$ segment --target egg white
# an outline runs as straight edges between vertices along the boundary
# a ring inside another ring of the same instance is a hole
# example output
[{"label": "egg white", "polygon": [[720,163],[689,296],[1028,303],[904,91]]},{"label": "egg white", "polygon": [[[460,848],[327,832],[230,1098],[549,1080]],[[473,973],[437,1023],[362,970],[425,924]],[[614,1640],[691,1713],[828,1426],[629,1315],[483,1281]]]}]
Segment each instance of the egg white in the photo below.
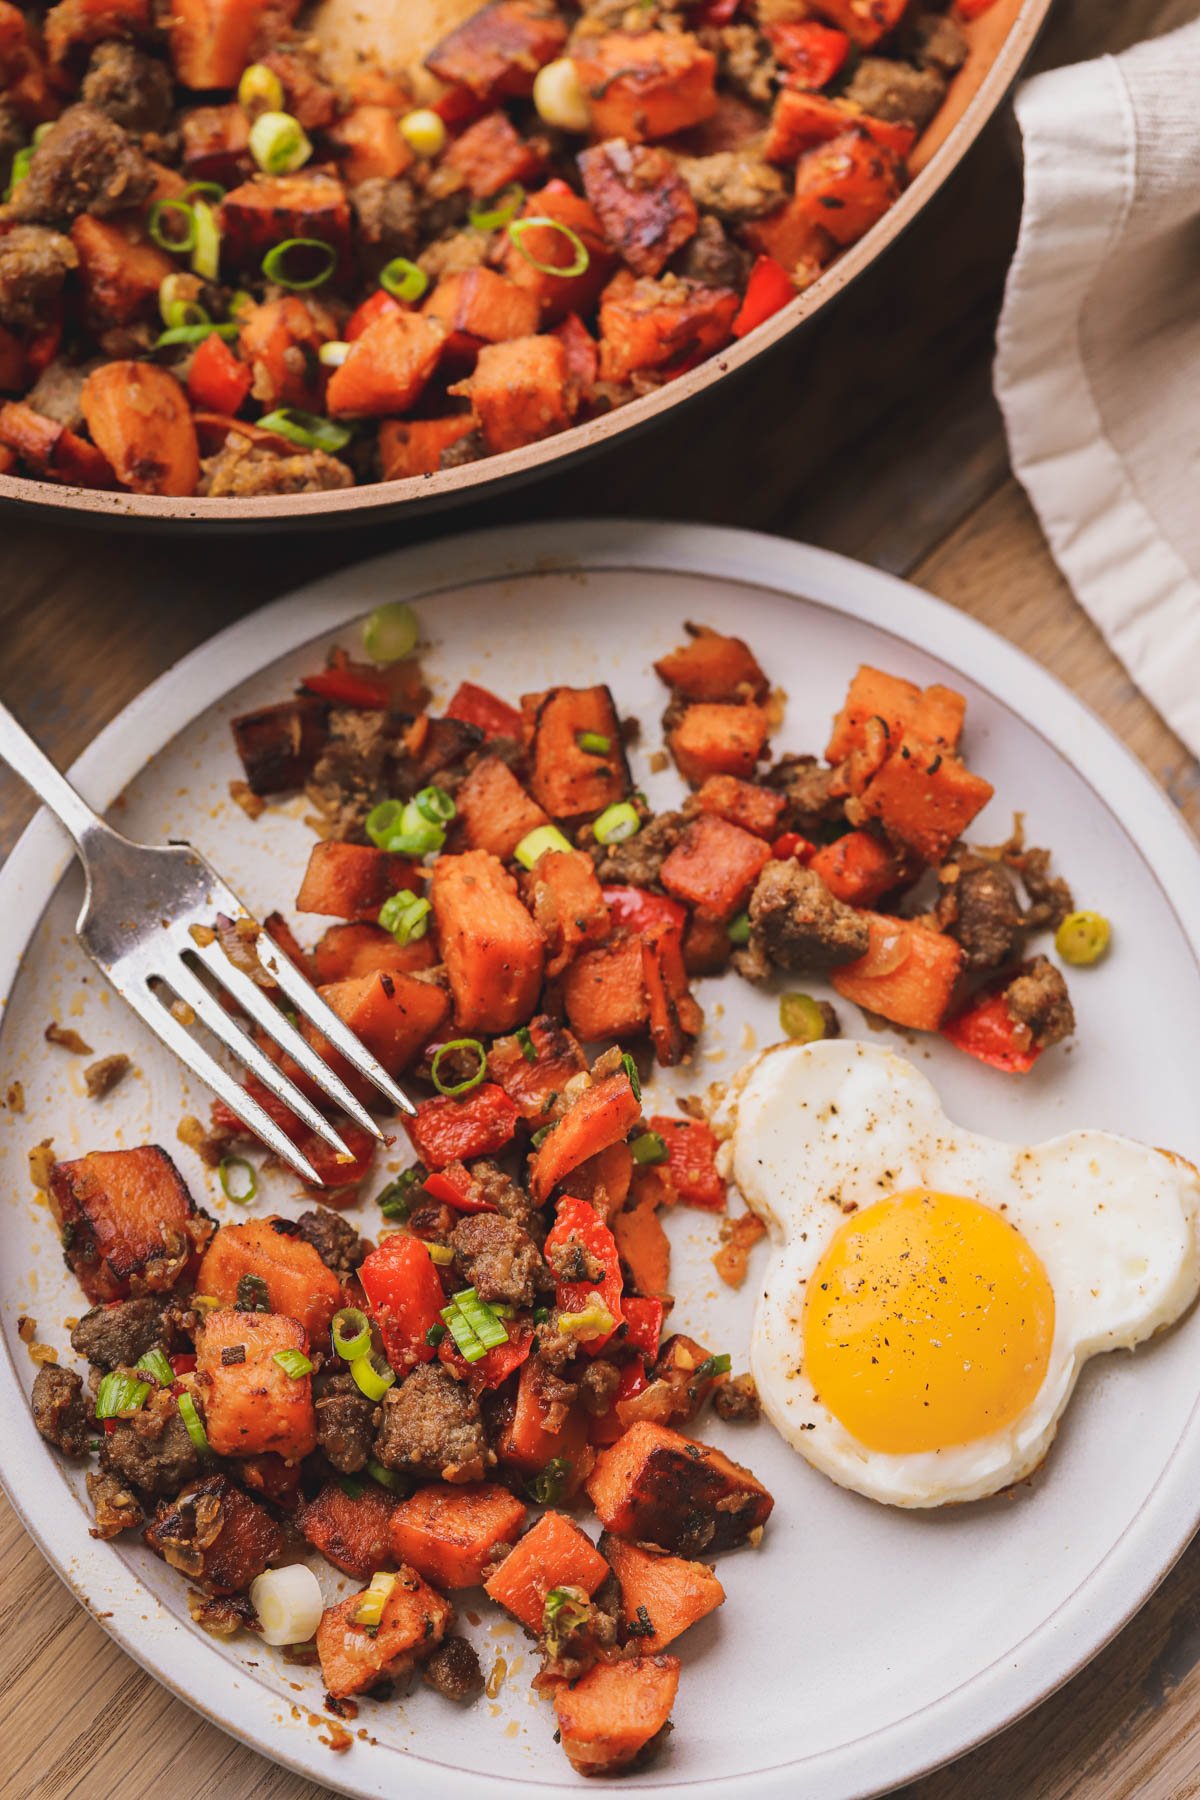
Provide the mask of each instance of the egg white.
[{"label": "egg white", "polygon": [[[870,1044],[835,1039],[809,1045],[783,1044],[761,1054],[732,1084],[716,1123],[728,1140],[722,1153],[729,1173],[749,1205],[767,1224],[773,1250],[752,1326],[751,1365],[765,1411],[782,1436],[812,1464],[845,1487],[892,1506],[920,1508],[983,1498],[1029,1476],[1044,1459],[1081,1369],[1093,1354],[1135,1345],[1178,1320],[1200,1291],[1200,1174],[1183,1160],[1107,1132],[1080,1130],[1035,1146],[1016,1146],[979,1136],[950,1122],[931,1083],[901,1057]],[[862,1445],[818,1399],[801,1364],[806,1283],[846,1216],[890,1195],[921,1187],[973,1199],[1002,1212],[1039,1255],[1055,1294],[1055,1328],[1046,1375],[1031,1405],[1009,1426],[968,1443],[915,1454],[885,1454]]]}]

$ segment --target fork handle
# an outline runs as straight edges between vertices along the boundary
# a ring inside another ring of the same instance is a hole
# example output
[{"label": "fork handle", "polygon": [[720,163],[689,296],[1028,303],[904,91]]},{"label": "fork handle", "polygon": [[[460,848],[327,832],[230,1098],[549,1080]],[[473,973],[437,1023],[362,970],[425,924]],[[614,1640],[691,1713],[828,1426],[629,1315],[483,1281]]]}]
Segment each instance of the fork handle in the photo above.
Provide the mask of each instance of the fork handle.
[{"label": "fork handle", "polygon": [[86,803],[11,713],[0,703],[0,757],[31,789],[68,830],[81,852],[85,850],[88,839],[100,833],[107,834],[110,829]]}]

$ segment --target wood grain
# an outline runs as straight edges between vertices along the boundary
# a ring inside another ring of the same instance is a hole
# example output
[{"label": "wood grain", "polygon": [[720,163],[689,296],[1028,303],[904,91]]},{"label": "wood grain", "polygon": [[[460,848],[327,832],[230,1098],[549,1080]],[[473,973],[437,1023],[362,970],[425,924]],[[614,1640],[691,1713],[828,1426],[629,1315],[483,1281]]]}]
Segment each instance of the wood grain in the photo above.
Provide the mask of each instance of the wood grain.
[{"label": "wood grain", "polygon": [[[63,763],[156,674],[225,624],[298,582],[420,537],[508,520],[619,511],[750,525],[828,545],[912,578],[1022,644],[1086,700],[1136,751],[1193,825],[1200,827],[1200,769],[1139,694],[1055,572],[1025,499],[1010,478],[988,376],[995,314],[1019,214],[1019,164],[1014,133],[998,120],[958,178],[907,236],[799,345],[783,347],[739,384],[620,452],[501,500],[407,528],[237,540],[139,541],[5,518],[0,526],[0,692]],[[34,1728],[6,1731],[0,1746],[2,1800],[150,1800],[315,1800],[329,1791],[273,1766],[202,1721],[140,1671],[73,1602],[0,1498],[0,1694],[5,1718]],[[1192,1547],[1134,1622],[1056,1698],[956,1765],[903,1790],[903,1800],[1186,1800],[1200,1792],[1200,1543]],[[1195,0],[1060,0],[1039,59],[1047,66],[1118,47],[1195,15]],[[0,853],[10,847],[31,808],[14,783],[0,775]]]}]

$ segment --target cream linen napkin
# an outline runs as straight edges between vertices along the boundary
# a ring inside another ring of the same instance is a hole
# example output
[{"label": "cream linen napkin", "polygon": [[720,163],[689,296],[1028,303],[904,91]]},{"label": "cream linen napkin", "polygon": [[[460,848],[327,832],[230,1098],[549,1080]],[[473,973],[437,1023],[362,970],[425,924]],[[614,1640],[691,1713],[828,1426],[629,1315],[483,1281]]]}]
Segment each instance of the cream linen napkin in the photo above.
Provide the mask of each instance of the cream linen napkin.
[{"label": "cream linen napkin", "polygon": [[1027,491],[1062,572],[1131,675],[1194,753],[1200,755],[1200,26],[1200,21],[1114,57],[1043,74],[1023,87],[1015,103],[1025,154],[1025,206],[999,327],[994,386],[1006,421],[1013,468]]}]

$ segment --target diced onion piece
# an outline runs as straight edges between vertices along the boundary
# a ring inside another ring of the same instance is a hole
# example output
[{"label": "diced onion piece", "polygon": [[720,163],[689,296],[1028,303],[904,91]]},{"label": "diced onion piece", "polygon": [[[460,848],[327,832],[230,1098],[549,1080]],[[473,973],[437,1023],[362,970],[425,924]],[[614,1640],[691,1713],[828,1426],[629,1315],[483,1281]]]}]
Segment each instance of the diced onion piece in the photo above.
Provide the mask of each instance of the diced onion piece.
[{"label": "diced onion piece", "polygon": [[431,109],[421,108],[408,112],[399,122],[399,130],[405,142],[415,155],[424,158],[436,157],[444,147],[447,135],[445,124],[439,115]]},{"label": "diced onion piece", "polygon": [[533,88],[533,100],[537,113],[544,122],[556,128],[575,133],[585,133],[590,129],[591,117],[587,95],[579,79],[573,60],[563,56],[543,66],[536,75]]},{"label": "diced onion piece", "polygon": [[542,855],[549,851],[570,853],[572,846],[561,831],[553,824],[533,829],[520,840],[515,849],[515,857],[527,870],[532,870]]},{"label": "diced onion piece", "polygon": [[253,1581],[249,1590],[249,1597],[261,1624],[263,1640],[269,1645],[285,1646],[307,1642],[313,1638],[321,1619],[324,1607],[320,1586],[314,1573],[308,1566],[298,1563],[264,1572]]},{"label": "diced onion piece", "polygon": [[323,367],[338,368],[345,361],[351,347],[348,342],[341,340],[334,340],[323,343],[318,350],[318,361]]}]

